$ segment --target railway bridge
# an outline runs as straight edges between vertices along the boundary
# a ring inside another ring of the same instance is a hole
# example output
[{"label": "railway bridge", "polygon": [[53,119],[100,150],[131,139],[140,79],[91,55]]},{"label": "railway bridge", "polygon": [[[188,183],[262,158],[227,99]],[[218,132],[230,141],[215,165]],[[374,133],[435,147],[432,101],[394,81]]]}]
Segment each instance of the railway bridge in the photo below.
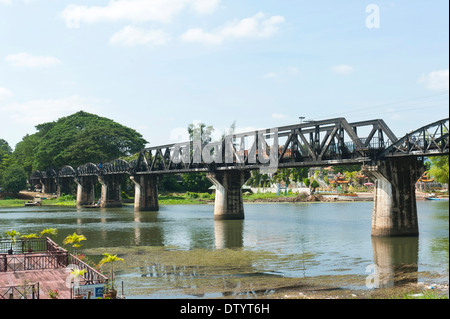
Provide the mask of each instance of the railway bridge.
[{"label": "railway bridge", "polygon": [[31,185],[42,184],[45,192],[70,193],[70,187],[74,179],[77,185],[77,206],[93,204],[95,197],[95,184],[101,183],[100,207],[121,207],[121,183],[128,175],[135,184],[135,210],[158,210],[158,179],[164,174],[205,172],[216,188],[214,219],[244,219],[242,187],[250,175],[251,170],[259,169],[264,172],[273,173],[279,168],[283,168],[361,164],[364,171],[375,183],[375,192],[372,222],[372,236],[418,236],[418,228],[415,192],[415,183],[424,171],[424,157],[449,155],[449,118],[443,119],[426,125],[398,139],[383,120],[379,119],[349,123],[345,118],[329,119],[229,135],[219,142],[202,143],[201,137],[194,137],[192,141],[158,146],[142,149],[137,159],[129,163],[120,159],[101,164],[87,163],[75,169],[70,166],[33,172],[30,178]]}]

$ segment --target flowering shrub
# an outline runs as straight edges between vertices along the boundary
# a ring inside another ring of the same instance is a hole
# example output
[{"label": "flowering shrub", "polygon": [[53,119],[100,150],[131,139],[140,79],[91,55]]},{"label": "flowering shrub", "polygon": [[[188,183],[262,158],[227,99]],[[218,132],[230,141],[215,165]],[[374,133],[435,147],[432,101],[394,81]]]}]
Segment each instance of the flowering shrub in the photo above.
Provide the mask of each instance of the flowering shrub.
[{"label": "flowering shrub", "polygon": [[58,299],[59,295],[59,294],[58,290],[50,290],[49,289],[48,294],[51,299]]}]

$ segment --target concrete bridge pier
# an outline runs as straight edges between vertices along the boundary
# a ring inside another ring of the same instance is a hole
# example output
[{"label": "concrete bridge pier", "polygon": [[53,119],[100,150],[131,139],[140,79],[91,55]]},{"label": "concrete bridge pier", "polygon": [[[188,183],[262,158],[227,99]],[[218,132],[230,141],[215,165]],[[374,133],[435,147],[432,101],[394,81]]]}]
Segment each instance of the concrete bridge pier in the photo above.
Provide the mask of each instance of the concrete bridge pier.
[{"label": "concrete bridge pier", "polygon": [[77,185],[77,207],[80,207],[84,205],[90,205],[94,203],[95,199],[95,187],[98,181],[97,176],[83,176],[74,178]]},{"label": "concrete bridge pier", "polygon": [[242,193],[242,187],[250,176],[250,171],[218,171],[207,174],[207,178],[216,186],[214,214],[214,219],[219,220],[235,220],[244,219],[244,211]]},{"label": "concrete bridge pier", "polygon": [[385,236],[389,237],[402,236],[419,236],[415,188],[415,183],[425,170],[422,159],[406,157],[387,159],[374,166],[364,166],[363,169],[367,175],[375,181],[375,189],[372,220],[372,236]]},{"label": "concrete bridge pier", "polygon": [[60,177],[56,179],[57,192],[56,190],[56,192],[59,198],[62,194],[63,194],[67,195],[72,194],[72,188],[73,178],[71,177],[63,177],[65,178]]},{"label": "concrete bridge pier", "polygon": [[101,184],[101,192],[100,207],[104,208],[113,207],[122,207],[121,190],[121,184],[124,177],[120,174],[111,174],[109,175],[99,175],[98,180]]},{"label": "concrete bridge pier", "polygon": [[57,192],[57,188],[56,179],[52,177],[48,177],[50,178],[41,178],[40,183],[41,181],[42,187],[42,192],[48,194],[53,194]]},{"label": "concrete bridge pier", "polygon": [[159,175],[136,175],[129,178],[134,182],[135,186],[135,200],[134,207],[135,211],[159,211],[158,192],[158,185]]}]

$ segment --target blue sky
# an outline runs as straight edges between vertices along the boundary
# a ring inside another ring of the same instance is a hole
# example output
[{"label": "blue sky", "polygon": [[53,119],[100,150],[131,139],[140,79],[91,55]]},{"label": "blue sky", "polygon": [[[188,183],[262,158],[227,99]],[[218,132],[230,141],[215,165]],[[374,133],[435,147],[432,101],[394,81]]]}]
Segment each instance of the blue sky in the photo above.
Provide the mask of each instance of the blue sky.
[{"label": "blue sky", "polygon": [[349,122],[382,118],[399,138],[412,129],[448,117],[449,64],[449,1],[374,1],[209,0],[0,0],[0,136],[13,147],[24,135],[34,133],[36,124],[54,120],[81,110],[107,117],[137,130],[153,145],[163,144],[185,140],[187,124],[200,121],[215,127],[218,136],[234,122],[240,131],[299,123],[299,116],[317,120],[345,116]]}]

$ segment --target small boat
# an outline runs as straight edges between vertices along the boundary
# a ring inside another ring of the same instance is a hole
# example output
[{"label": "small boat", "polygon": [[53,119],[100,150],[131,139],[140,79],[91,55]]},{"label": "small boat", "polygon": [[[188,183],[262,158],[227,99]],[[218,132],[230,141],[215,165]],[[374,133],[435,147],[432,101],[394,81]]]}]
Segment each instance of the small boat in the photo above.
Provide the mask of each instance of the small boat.
[{"label": "small boat", "polygon": [[442,201],[446,201],[450,200],[447,198],[443,198],[431,197],[427,197],[424,199],[429,200],[435,200]]},{"label": "small boat", "polygon": [[34,202],[28,201],[30,202],[27,202],[23,205],[26,206],[41,206],[41,203],[39,202]]}]

